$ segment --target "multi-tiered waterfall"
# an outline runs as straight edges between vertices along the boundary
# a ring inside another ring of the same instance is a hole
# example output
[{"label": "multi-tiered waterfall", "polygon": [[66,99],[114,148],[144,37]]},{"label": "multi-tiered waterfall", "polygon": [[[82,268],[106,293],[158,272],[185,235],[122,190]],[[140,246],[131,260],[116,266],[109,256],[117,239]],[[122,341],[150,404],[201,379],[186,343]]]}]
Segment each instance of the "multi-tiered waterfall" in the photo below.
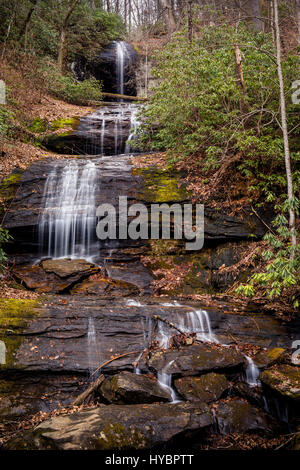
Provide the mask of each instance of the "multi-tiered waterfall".
[{"label": "multi-tiered waterfall", "polygon": [[[57,160],[46,180],[43,197],[44,206],[40,216],[39,227],[39,241],[42,255],[54,258],[84,258],[96,261],[99,256],[100,244],[96,236],[96,193],[100,191],[100,168],[101,156],[109,154],[114,155],[130,152],[138,122],[137,117],[138,105],[123,103],[111,103],[82,118],[74,137],[73,153],[89,156],[88,158]],[[125,72],[125,66],[130,59],[125,42],[115,42],[115,61],[117,86],[119,93],[124,94]]]}]

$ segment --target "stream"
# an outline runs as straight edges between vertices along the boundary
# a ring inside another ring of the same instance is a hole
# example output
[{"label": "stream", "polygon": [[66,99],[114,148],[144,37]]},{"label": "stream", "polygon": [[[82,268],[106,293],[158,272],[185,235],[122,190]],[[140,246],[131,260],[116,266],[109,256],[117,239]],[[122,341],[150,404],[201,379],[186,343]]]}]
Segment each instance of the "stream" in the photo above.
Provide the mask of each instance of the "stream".
[{"label": "stream", "polygon": [[[256,310],[238,313],[232,304],[221,303],[219,309],[205,307],[198,302],[180,300],[172,296],[154,297],[152,287],[153,275],[140,260],[149,245],[139,240],[99,240],[96,235],[96,208],[102,203],[116,204],[119,195],[126,195],[132,202],[143,202],[145,179],[134,173],[134,137],[139,124],[138,115],[139,106],[123,102],[112,102],[81,119],[78,128],[69,136],[49,138],[48,147],[54,150],[64,147],[66,152],[74,156],[61,159],[45,159],[35,163],[23,173],[21,186],[5,218],[5,226],[11,230],[15,241],[9,254],[15,278],[27,288],[43,294],[42,302],[24,307],[21,319],[18,312],[8,310],[0,334],[7,347],[7,363],[1,366],[0,395],[0,414],[4,423],[10,423],[27,418],[40,411],[47,412],[69,404],[102,372],[106,381],[93,399],[105,403],[105,407],[73,415],[73,420],[54,418],[48,433],[46,423],[40,425],[39,432],[45,438],[38,443],[40,449],[47,440],[56,448],[116,449],[151,448],[161,445],[174,446],[182,435],[181,447],[190,445],[190,436],[197,447],[217,428],[220,435],[237,432],[258,434],[268,437],[294,429],[297,406],[291,397],[280,395],[266,379],[260,382],[260,374],[275,364],[276,359],[267,357],[268,351],[276,349],[276,354],[290,348],[299,331],[299,323],[286,323]],[[116,43],[116,74],[119,93],[124,94],[126,62],[129,58],[125,42]],[[239,342],[258,346],[263,350],[258,361],[235,348]],[[181,341],[179,330],[191,340],[176,347],[176,341]],[[85,419],[92,423],[88,431],[81,432],[81,426]],[[101,363],[107,363],[94,377],[90,378]],[[153,348],[147,358],[142,352]],[[125,355],[119,359],[109,362],[116,355]],[[114,440],[113,433],[119,437],[119,444]],[[16,448],[23,448],[24,443],[19,442]],[[62,431],[67,438],[61,439]]]}]

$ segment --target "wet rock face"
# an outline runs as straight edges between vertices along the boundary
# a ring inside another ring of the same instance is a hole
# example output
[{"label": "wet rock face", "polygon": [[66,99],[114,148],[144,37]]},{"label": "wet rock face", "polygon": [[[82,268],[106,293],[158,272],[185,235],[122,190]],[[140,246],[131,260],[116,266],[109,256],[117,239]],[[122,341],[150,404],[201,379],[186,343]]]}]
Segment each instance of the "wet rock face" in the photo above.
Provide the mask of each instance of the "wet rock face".
[{"label": "wet rock face", "polygon": [[241,399],[233,399],[226,402],[219,402],[215,409],[215,416],[219,433],[223,434],[257,432],[267,434],[274,434],[278,429],[278,424],[273,419],[260,409],[253,407],[247,402]]},{"label": "wet rock face", "polygon": [[183,398],[191,402],[196,401],[207,403],[218,400],[223,394],[225,392],[229,389],[230,385],[228,381],[224,375],[220,374],[213,373],[209,373],[204,375],[200,377],[185,377],[175,380],[174,384],[177,390]]},{"label": "wet rock face", "polygon": [[101,396],[110,403],[119,404],[126,404],[162,402],[167,402],[171,400],[170,394],[163,389],[158,383],[155,378],[150,378],[146,376],[134,374],[125,371],[112,377],[107,377],[101,386],[99,391]]},{"label": "wet rock face", "polygon": [[270,369],[263,371],[260,377],[260,381],[275,392],[286,398],[290,399],[294,401],[299,405],[300,403],[300,367],[283,364],[284,365],[275,366]]},{"label": "wet rock face", "polygon": [[242,367],[244,360],[243,355],[234,349],[228,348],[217,348],[208,344],[202,344],[185,347],[178,351],[169,350],[165,352],[154,352],[148,361],[148,365],[151,370],[158,371],[164,370],[167,374],[173,374],[178,377],[198,375],[208,372],[220,370],[224,370],[231,371]]},{"label": "wet rock face", "polygon": [[115,450],[148,449],[170,442],[180,435],[181,443],[185,435],[191,436],[207,429],[211,426],[212,420],[209,408],[205,405],[200,405],[196,408],[189,404],[174,405],[170,404],[149,404],[144,406],[138,405],[129,405],[125,406],[115,405],[103,406],[71,415],[59,416],[44,422],[37,427],[34,431],[26,433],[23,437],[10,442],[7,447],[13,449],[45,449],[68,450]]},{"label": "wet rock face", "polygon": [[[98,57],[90,61],[88,61],[82,57],[78,57],[73,64],[73,69],[78,79],[82,80],[92,76],[103,83],[103,92],[115,93],[119,93],[117,82],[117,68],[116,64],[117,56],[116,42],[114,42],[103,48]],[[126,49],[124,67],[124,94],[132,96],[136,96],[136,85],[135,72],[138,55],[133,46],[129,43],[125,43]]]}]

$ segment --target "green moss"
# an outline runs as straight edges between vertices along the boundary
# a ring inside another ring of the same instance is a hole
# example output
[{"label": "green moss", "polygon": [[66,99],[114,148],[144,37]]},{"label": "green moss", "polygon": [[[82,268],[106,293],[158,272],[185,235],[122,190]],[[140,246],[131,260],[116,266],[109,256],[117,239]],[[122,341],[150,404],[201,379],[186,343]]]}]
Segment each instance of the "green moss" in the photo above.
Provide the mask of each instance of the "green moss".
[{"label": "green moss", "polygon": [[21,169],[20,171],[16,171],[12,173],[1,181],[0,186],[0,195],[1,199],[6,200],[4,201],[10,200],[13,198],[20,183],[22,174],[21,173]]},{"label": "green moss", "polygon": [[29,125],[29,130],[34,133],[41,133],[45,132],[48,128],[49,124],[47,120],[47,119],[36,118],[32,120],[30,126]]},{"label": "green moss", "polygon": [[142,431],[139,431],[130,427],[126,428],[120,423],[108,423],[103,429],[100,434],[97,441],[97,450],[109,450],[116,449],[120,450],[137,449],[142,449],[147,447],[147,441]]},{"label": "green moss", "polygon": [[16,299],[0,299],[0,340],[4,342],[6,347],[6,364],[0,365],[0,368],[6,368],[12,365],[14,361],[15,354],[21,345],[24,338],[20,333],[22,333],[26,327],[28,322],[39,313],[38,310],[39,302],[35,300],[24,299],[20,300]]},{"label": "green moss", "polygon": [[14,197],[20,184],[21,180],[22,174],[21,170],[17,171],[15,169],[15,171],[5,178],[3,178],[0,184],[0,197],[1,201],[0,206],[0,216],[2,216],[7,208],[7,203],[9,203]]},{"label": "green moss", "polygon": [[63,128],[68,127],[72,128],[73,130],[77,128],[80,122],[80,120],[78,117],[75,117],[71,118],[61,118],[56,120],[51,123],[51,130],[58,130]]},{"label": "green moss", "polygon": [[134,168],[132,171],[134,176],[143,176],[143,184],[139,196],[144,200],[148,202],[158,203],[169,202],[177,202],[186,201],[190,195],[186,188],[180,185],[180,178],[179,173],[168,169],[158,169],[148,167],[150,168]]}]

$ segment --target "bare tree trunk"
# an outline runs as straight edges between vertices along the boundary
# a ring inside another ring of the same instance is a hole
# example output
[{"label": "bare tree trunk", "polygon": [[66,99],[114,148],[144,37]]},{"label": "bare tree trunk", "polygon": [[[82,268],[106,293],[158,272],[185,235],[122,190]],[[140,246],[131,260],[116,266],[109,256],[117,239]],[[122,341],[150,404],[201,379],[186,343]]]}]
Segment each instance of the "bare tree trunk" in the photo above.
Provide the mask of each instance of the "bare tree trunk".
[{"label": "bare tree trunk", "polygon": [[243,73],[242,60],[242,56],[241,51],[238,44],[235,44],[234,48],[235,60],[236,72],[237,82],[240,87],[241,87],[242,91],[242,95],[240,101],[240,107],[242,114],[247,113],[247,106],[245,102],[246,93],[246,88]]},{"label": "bare tree trunk", "polygon": [[297,19],[298,33],[298,45],[300,45],[300,0],[296,0],[296,15]]},{"label": "bare tree trunk", "polygon": [[173,10],[169,0],[161,0],[162,5],[165,10],[166,10],[167,14],[168,29],[171,34],[176,28],[176,22]]},{"label": "bare tree trunk", "polygon": [[15,18],[16,12],[16,4],[15,2],[13,12],[8,25],[6,36],[4,41],[3,46],[1,57],[1,60],[3,60],[5,55],[7,42],[9,38],[11,30],[12,25]]},{"label": "bare tree trunk", "polygon": [[193,0],[188,0],[187,10],[188,22],[188,38],[189,42],[192,42],[193,36],[193,18],[192,16],[193,12],[192,10]]},{"label": "bare tree trunk", "polygon": [[253,17],[253,22],[257,31],[262,32],[263,30],[263,22],[261,19],[262,14],[260,0],[251,0],[251,10]]},{"label": "bare tree trunk", "polygon": [[32,5],[30,9],[19,33],[18,40],[19,41],[20,41],[27,31],[28,25],[34,12],[39,1],[40,0],[32,0]]},{"label": "bare tree trunk", "polygon": [[295,211],[293,207],[294,195],[293,183],[291,166],[289,142],[288,137],[288,131],[286,111],[286,103],[284,91],[284,85],[282,69],[281,56],[280,30],[279,27],[278,0],[274,0],[274,19],[276,38],[276,47],[277,65],[280,89],[280,98],[281,114],[282,128],[284,143],[285,162],[288,194],[289,210],[289,226],[291,234],[291,243],[293,248],[291,258],[293,261],[295,254],[295,247],[297,243],[296,234],[296,220]]},{"label": "bare tree trunk", "polygon": [[63,66],[65,50],[66,34],[67,29],[70,18],[72,14],[80,0],[73,0],[70,5],[68,10],[61,27],[59,37],[59,47],[57,65],[58,63],[58,68],[61,74],[63,71]]}]

